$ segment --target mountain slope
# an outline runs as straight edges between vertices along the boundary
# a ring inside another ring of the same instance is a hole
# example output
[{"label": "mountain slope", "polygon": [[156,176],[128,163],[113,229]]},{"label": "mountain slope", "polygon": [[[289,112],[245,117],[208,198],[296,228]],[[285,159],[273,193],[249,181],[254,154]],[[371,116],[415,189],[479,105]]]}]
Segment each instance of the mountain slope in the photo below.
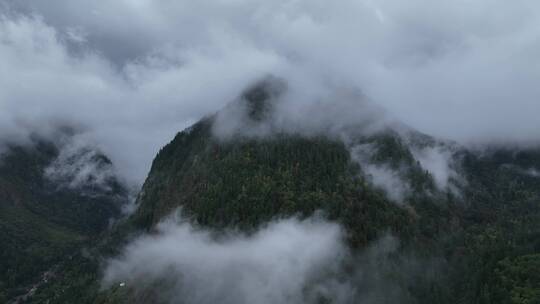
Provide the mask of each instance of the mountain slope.
[{"label": "mountain slope", "polygon": [[[174,286],[166,279],[158,280],[149,286],[137,287],[138,278],[129,278],[128,287],[117,285],[100,290],[101,264],[105,258],[122,254],[122,247],[141,232],[154,235],[160,222],[179,207],[194,225],[219,233],[234,228],[251,234],[270,221],[294,216],[306,218],[320,211],[327,220],[338,223],[346,229],[346,242],[360,261],[367,250],[389,234],[400,240],[395,250],[385,252],[383,258],[367,263],[380,276],[374,283],[363,285],[351,278],[351,284],[357,285],[358,300],[376,291],[374,303],[395,303],[396,297],[390,290],[400,290],[399,303],[537,303],[540,286],[536,273],[540,251],[540,179],[537,173],[540,169],[540,152],[535,149],[490,149],[481,151],[469,150],[416,132],[384,128],[368,133],[350,126],[353,131],[347,140],[333,134],[309,135],[279,130],[264,134],[269,129],[265,123],[273,108],[265,102],[275,98],[275,91],[265,93],[264,84],[248,91],[239,101],[245,111],[243,121],[251,130],[236,129],[222,137],[215,135],[215,127],[220,115],[206,118],[179,134],[158,153],[138,199],[138,211],[97,243],[90,254],[77,256],[64,266],[66,275],[44,286],[35,296],[36,302],[47,299],[54,303],[77,301],[81,303],[115,303],[176,302],[166,297]],[[354,277],[354,261],[346,266],[341,279]],[[392,197],[399,189],[400,195]]]},{"label": "mountain slope", "polygon": [[[278,132],[262,137],[240,132],[225,140],[211,134],[215,118],[208,118],[176,136],[174,140],[162,149],[156,158],[139,200],[140,208],[133,218],[139,227],[150,229],[165,216],[179,207],[198,224],[215,228],[238,227],[249,230],[272,219],[295,215],[308,216],[317,210],[323,210],[329,219],[341,223],[347,230],[350,245],[354,248],[363,248],[388,231],[400,238],[403,253],[412,251],[426,259],[439,259],[438,277],[435,281],[425,278],[427,274],[420,272],[417,283],[401,282],[415,303],[429,303],[437,299],[437,303],[501,303],[535,301],[539,281],[523,281],[523,272],[511,272],[512,267],[528,268],[522,263],[530,263],[534,268],[539,250],[537,235],[540,231],[540,180],[536,173],[540,166],[539,151],[534,149],[494,149],[480,152],[452,146],[413,131],[406,135],[387,128],[365,136],[361,131],[347,144],[332,136],[309,136]],[[416,150],[441,148],[449,151],[449,161],[454,163],[456,174],[447,181],[451,187],[444,189],[438,186],[435,173],[424,166]],[[408,190],[399,206],[365,174],[371,166],[388,168],[395,171],[402,182],[408,184]],[[273,94],[252,94],[248,91],[242,100],[259,108],[271,109],[271,106],[262,106],[259,97],[266,98]],[[250,127],[264,122],[264,113],[252,117],[249,110]],[[370,148],[370,153],[360,149],[362,161],[352,159],[357,146]],[[501,273],[510,273],[514,276],[504,277]]]},{"label": "mountain slope", "polygon": [[[417,214],[390,201],[383,191],[372,186],[367,176],[362,176],[362,164],[352,159],[350,148],[340,138],[323,135],[313,136],[284,132],[275,132],[267,136],[253,136],[250,130],[229,134],[233,138],[221,138],[213,133],[217,117],[209,117],[177,135],[173,141],[160,150],[154,161],[150,172],[139,197],[139,208],[133,219],[143,228],[150,229],[161,219],[179,207],[201,225],[219,228],[232,227],[251,229],[274,218],[295,215],[307,216],[318,210],[324,211],[328,218],[342,222],[351,232],[351,245],[362,246],[374,239],[381,230],[391,230],[396,233],[411,236]],[[384,129],[378,133],[355,137],[354,145],[372,145],[376,151],[368,161],[375,164],[383,164],[400,171],[411,184],[412,191],[406,199],[421,209],[422,201],[428,199],[426,192],[437,193],[433,179],[416,161],[409,147],[397,133]],[[249,126],[255,128],[263,124],[271,113],[273,99],[276,95],[276,86],[264,82],[246,91],[238,103],[245,111]],[[434,208],[449,208],[441,204]]]},{"label": "mountain slope", "polygon": [[[27,145],[12,145],[7,148],[0,161],[0,241],[2,248],[0,259],[0,294],[3,302],[27,291],[28,286],[39,281],[40,275],[57,263],[65,259],[83,244],[106,229],[110,220],[120,215],[120,208],[127,200],[127,192],[119,182],[113,179],[106,181],[111,188],[104,190],[87,180],[76,186],[71,187],[56,179],[48,177],[46,171],[53,166],[62,152],[58,145],[35,137],[32,143]],[[98,156],[94,161],[104,167],[111,166],[110,161],[98,153],[92,153]],[[74,162],[79,156],[70,159]],[[93,189],[89,193],[87,186]],[[63,164],[64,167],[71,164]]]}]

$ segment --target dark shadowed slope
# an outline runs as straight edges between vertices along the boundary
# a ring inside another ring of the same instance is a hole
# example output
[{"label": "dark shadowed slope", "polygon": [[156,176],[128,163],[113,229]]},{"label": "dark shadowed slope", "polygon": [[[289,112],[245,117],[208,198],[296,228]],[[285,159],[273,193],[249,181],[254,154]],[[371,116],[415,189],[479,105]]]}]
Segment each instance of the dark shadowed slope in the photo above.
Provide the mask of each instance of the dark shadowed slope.
[{"label": "dark shadowed slope", "polygon": [[[0,242],[1,246],[0,257],[0,302],[4,302],[26,292],[28,287],[40,280],[41,274],[68,257],[90,239],[94,238],[107,228],[112,219],[119,217],[122,205],[127,202],[128,194],[125,188],[113,177],[100,184],[95,183],[96,172],[90,172],[86,166],[92,166],[101,172],[112,166],[109,160],[104,156],[87,148],[72,154],[70,158],[59,162],[63,147],[41,139],[35,138],[32,143],[25,145],[12,145],[7,148],[0,158]],[[74,182],[75,177],[68,174],[78,174],[81,179],[79,184],[67,184],[60,177]],[[59,169],[65,170],[60,174]],[[53,169],[56,175],[52,176]],[[92,157],[86,157],[90,153]]]}]

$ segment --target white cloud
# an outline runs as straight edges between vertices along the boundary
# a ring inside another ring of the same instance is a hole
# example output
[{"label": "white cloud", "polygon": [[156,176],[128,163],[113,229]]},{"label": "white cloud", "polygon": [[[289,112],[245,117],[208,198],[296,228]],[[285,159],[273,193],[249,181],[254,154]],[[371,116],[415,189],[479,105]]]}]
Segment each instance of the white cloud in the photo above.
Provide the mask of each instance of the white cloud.
[{"label": "white cloud", "polygon": [[126,247],[122,255],[108,262],[104,278],[105,287],[122,282],[135,292],[144,293],[145,289],[153,286],[158,301],[169,303],[234,303],[314,303],[322,297],[343,303],[351,300],[352,288],[348,282],[338,281],[338,275],[349,252],[343,241],[342,230],[338,225],[326,222],[321,219],[296,220],[290,219],[273,222],[251,235],[232,233],[219,237],[206,230],[196,228],[184,221],[169,220],[158,225],[158,233],[141,237]]},{"label": "white cloud", "polygon": [[393,168],[388,164],[384,163],[374,163],[372,158],[377,152],[375,147],[371,144],[357,144],[350,147],[351,159],[360,165],[361,172],[365,178],[375,186],[383,190],[390,200],[398,204],[403,204],[406,195],[410,193],[410,186],[406,179],[402,178],[400,170]]},{"label": "white cloud", "polygon": [[428,171],[432,176],[438,189],[443,191],[448,189],[452,189],[452,185],[450,183],[451,179],[458,179],[459,176],[455,168],[456,164],[452,158],[452,152],[449,147],[439,146],[430,146],[420,149],[411,149],[414,157],[420,164],[422,168]]},{"label": "white cloud", "polygon": [[221,303],[227,304],[258,303],[262,304],[279,303],[319,303],[327,301],[340,304],[351,303],[364,303],[369,304],[414,302],[406,288],[419,278],[428,281],[436,280],[433,276],[434,270],[441,266],[434,260],[424,260],[400,251],[399,240],[391,235],[384,234],[361,251],[352,252],[346,245],[344,232],[339,225],[329,222],[318,216],[303,220],[292,218],[270,222],[250,234],[233,231],[218,234],[203,228],[194,226],[178,214],[161,222],[153,233],[140,236],[125,247],[120,255],[107,261],[102,282],[102,288],[127,288],[134,298],[159,303],[181,303],[192,304]]},{"label": "white cloud", "polygon": [[107,261],[102,282],[102,288],[127,288],[134,298],[159,303],[181,303],[191,304],[222,303],[226,304],[259,303],[263,304],[278,303],[321,303],[321,299],[337,304],[354,303],[378,304],[383,303],[412,303],[413,296],[407,290],[407,286],[414,285],[415,280],[435,281],[433,274],[441,265],[435,260],[425,260],[401,251],[398,239],[389,234],[384,234],[362,250],[352,252],[346,245],[342,228],[317,216],[303,220],[292,218],[270,222],[250,234],[233,231],[218,234],[204,228],[193,226],[178,214],[161,222],[153,233],[140,236],[125,247],[120,255]]},{"label": "white cloud", "polygon": [[527,170],[527,172],[530,176],[535,177],[540,177],[540,171],[539,171],[534,168],[530,168],[532,169]]}]

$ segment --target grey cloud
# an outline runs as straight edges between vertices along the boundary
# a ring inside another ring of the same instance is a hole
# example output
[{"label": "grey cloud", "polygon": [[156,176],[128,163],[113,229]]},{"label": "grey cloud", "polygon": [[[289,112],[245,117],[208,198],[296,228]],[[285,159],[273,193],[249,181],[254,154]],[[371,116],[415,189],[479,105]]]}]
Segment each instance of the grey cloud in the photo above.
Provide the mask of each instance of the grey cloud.
[{"label": "grey cloud", "polygon": [[[266,74],[274,74],[288,83],[292,105],[283,106],[281,123],[298,122],[294,127],[307,129],[328,128],[350,117],[359,121],[365,118],[358,103],[332,103],[345,92],[358,92],[370,102],[388,111],[392,117],[426,133],[466,142],[539,142],[540,87],[536,84],[539,78],[540,6],[536,0],[439,1],[415,0],[402,3],[385,0],[344,1],[333,3],[322,1],[150,1],[119,2],[54,0],[50,1],[8,0],[3,3],[4,12],[0,26],[0,84],[3,88],[0,96],[2,139],[22,138],[28,129],[44,129],[46,124],[64,122],[81,124],[118,166],[122,174],[139,182],[143,179],[154,153],[176,132],[203,116],[216,111],[237,97],[247,85]],[[305,103],[320,103],[319,111]],[[314,119],[296,119],[310,115]]]},{"label": "grey cloud", "polygon": [[[46,25],[39,18],[18,16],[13,19],[5,15],[0,18],[0,74],[0,85],[4,89],[0,93],[1,124],[0,139],[4,141],[16,140],[23,141],[32,133],[53,134],[55,128],[63,125],[74,126],[84,131],[82,136],[98,144],[102,151],[111,158],[125,178],[137,182],[141,182],[156,151],[178,132],[204,115],[222,107],[227,101],[232,100],[251,79],[256,78],[264,67],[274,64],[275,58],[246,47],[245,52],[236,47],[233,51],[210,57],[204,54],[190,53],[146,57],[145,60],[131,62],[119,71],[112,67],[107,59],[90,50],[81,57],[70,56],[56,29]],[[231,69],[232,62],[242,62]],[[185,63],[169,65],[171,61]],[[227,81],[222,81],[225,74]]]}]

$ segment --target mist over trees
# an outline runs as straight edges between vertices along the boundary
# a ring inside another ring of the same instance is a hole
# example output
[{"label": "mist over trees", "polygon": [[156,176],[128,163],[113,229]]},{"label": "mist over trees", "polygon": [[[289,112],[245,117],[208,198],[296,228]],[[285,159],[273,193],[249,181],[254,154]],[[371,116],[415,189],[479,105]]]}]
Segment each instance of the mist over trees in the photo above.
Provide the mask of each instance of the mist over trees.
[{"label": "mist over trees", "polygon": [[385,0],[285,0],[71,1],[0,0],[0,303],[262,303],[423,303],[528,304],[540,302],[540,85],[540,2],[533,0],[412,0],[404,2]]}]

